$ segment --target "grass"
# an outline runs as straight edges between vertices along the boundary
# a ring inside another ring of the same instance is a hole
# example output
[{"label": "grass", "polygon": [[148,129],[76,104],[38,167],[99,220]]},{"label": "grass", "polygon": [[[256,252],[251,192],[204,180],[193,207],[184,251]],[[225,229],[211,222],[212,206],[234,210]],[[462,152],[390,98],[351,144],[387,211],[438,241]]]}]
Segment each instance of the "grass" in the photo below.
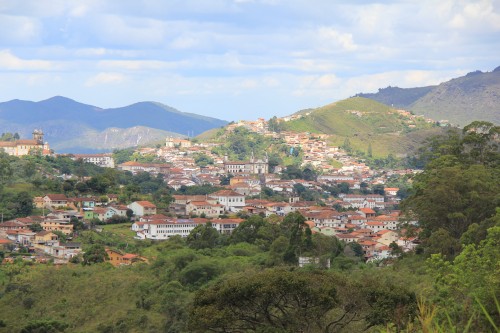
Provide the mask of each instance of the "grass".
[{"label": "grass", "polygon": [[367,152],[369,144],[371,144],[373,156],[377,158],[385,157],[390,154],[399,155],[404,155],[416,149],[425,138],[437,130],[430,125],[418,119],[414,121],[415,128],[409,128],[408,124],[409,118],[398,113],[393,109],[385,105],[369,99],[358,97],[354,97],[318,108],[308,116],[286,123],[287,130],[331,134],[330,144],[341,146],[348,137],[352,146],[355,150]]},{"label": "grass", "polygon": [[136,234],[135,232],[131,230],[131,223],[124,223],[122,224],[111,224],[103,226],[103,231],[112,233],[124,239],[133,240]]}]

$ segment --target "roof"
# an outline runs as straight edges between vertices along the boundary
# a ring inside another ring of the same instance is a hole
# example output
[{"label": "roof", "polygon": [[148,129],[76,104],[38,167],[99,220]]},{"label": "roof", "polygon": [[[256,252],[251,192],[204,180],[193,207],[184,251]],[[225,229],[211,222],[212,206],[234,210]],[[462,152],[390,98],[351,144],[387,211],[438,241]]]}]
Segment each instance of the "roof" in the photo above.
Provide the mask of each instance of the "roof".
[{"label": "roof", "polygon": [[366,214],[374,214],[376,213],[373,209],[369,208],[361,208],[360,211]]},{"label": "roof", "polygon": [[65,196],[67,195],[61,194],[47,194],[46,197],[47,197],[51,200],[56,200],[58,201],[67,200],[69,199]]},{"label": "roof", "polygon": [[143,207],[148,208],[156,208],[156,206],[152,203],[148,201],[138,201],[134,202],[136,203]]},{"label": "roof", "polygon": [[221,190],[211,194],[214,196],[233,196],[244,197],[244,195],[238,193],[232,190]]}]

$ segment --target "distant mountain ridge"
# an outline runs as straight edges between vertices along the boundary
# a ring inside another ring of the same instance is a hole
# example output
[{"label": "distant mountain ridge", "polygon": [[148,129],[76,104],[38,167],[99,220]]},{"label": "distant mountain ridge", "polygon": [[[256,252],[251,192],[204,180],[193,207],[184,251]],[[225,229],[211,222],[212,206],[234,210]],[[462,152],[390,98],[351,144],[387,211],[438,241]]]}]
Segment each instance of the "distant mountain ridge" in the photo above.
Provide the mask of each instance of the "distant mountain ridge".
[{"label": "distant mountain ridge", "polygon": [[475,120],[482,120],[500,124],[500,66],[490,72],[475,71],[461,77],[453,79],[435,86],[415,88],[408,88],[388,87],[380,90],[376,93],[360,93],[355,96],[369,98],[382,103],[396,107],[403,108],[438,121],[447,120],[453,124],[464,126]]},{"label": "distant mountain ridge", "polygon": [[[226,121],[214,118],[179,111],[169,106],[154,102],[140,102],[123,107],[106,109],[81,103],[62,96],[57,96],[38,102],[16,100],[0,103],[0,126],[3,132],[18,132],[24,137],[29,137],[34,128],[41,128],[45,134],[45,138],[57,152],[61,149],[65,152],[69,152],[73,149],[80,151],[87,149],[92,151],[96,149],[108,150],[152,143],[157,142],[160,137],[171,136],[183,137],[189,135],[196,135],[210,129],[227,125]],[[113,137],[123,138],[102,142],[103,138],[109,137],[111,132]]]}]

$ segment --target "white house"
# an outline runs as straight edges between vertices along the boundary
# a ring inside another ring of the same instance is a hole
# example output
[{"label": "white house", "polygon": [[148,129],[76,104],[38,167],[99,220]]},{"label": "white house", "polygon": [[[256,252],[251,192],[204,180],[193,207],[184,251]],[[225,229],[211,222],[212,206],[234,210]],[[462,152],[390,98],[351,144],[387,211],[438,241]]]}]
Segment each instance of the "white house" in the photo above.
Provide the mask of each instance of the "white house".
[{"label": "white house", "polygon": [[238,193],[232,190],[221,190],[211,194],[210,196],[216,199],[223,206],[226,211],[236,212],[242,209],[245,205],[245,196]]},{"label": "white house", "polygon": [[128,208],[132,210],[135,216],[154,215],[156,214],[156,206],[152,203],[148,201],[137,201],[127,205]]}]

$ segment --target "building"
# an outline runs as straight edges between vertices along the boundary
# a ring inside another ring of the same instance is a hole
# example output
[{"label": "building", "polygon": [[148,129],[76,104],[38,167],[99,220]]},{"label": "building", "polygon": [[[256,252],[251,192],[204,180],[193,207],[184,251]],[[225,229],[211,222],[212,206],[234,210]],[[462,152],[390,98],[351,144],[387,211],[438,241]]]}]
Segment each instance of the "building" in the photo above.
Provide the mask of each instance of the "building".
[{"label": "building", "polygon": [[8,154],[12,156],[23,156],[28,155],[33,152],[39,152],[44,155],[50,155],[50,148],[48,143],[43,141],[43,137],[44,135],[42,131],[35,129],[32,134],[34,139],[23,139],[12,141],[0,141],[0,149],[2,149]]},{"label": "building", "polygon": [[80,159],[87,163],[91,163],[96,165],[102,167],[114,168],[115,166],[114,160],[112,156],[112,154],[76,154],[73,159],[76,160]]},{"label": "building", "polygon": [[118,169],[124,171],[129,171],[135,174],[141,172],[148,172],[154,174],[170,174],[171,164],[151,163],[142,163],[134,161],[128,161],[117,166]]},{"label": "building", "polygon": [[128,208],[132,210],[135,216],[154,215],[156,214],[156,206],[152,203],[148,201],[137,201],[127,205]]},{"label": "building", "polygon": [[171,148],[190,148],[192,145],[191,141],[186,139],[169,137],[167,138],[166,139],[166,147]]},{"label": "building", "polygon": [[216,199],[219,204],[223,205],[226,211],[236,212],[241,210],[245,205],[245,196],[238,193],[232,190],[221,190],[214,193],[210,194],[211,197]]},{"label": "building", "polygon": [[108,256],[107,260],[105,261],[110,263],[115,267],[126,265],[130,265],[136,262],[147,262],[147,259],[135,254],[127,253],[123,253],[119,251],[108,248],[105,248],[105,251]]},{"label": "building", "polygon": [[143,239],[164,240],[174,236],[187,237],[189,234],[197,225],[205,223],[205,219],[201,219],[202,221],[191,219],[185,219],[168,218],[164,219],[156,219],[145,222],[135,222],[132,226],[132,230],[137,232],[136,239]]},{"label": "building", "polygon": [[45,208],[53,208],[66,207],[68,203],[68,198],[63,194],[47,194],[47,195],[43,197],[44,204]]},{"label": "building", "polygon": [[235,175],[240,174],[264,174],[268,173],[268,158],[262,159],[257,159],[256,160],[252,152],[252,158],[248,161],[238,161],[234,162],[228,161],[225,157],[224,165],[224,169],[226,174],[231,174]]}]

